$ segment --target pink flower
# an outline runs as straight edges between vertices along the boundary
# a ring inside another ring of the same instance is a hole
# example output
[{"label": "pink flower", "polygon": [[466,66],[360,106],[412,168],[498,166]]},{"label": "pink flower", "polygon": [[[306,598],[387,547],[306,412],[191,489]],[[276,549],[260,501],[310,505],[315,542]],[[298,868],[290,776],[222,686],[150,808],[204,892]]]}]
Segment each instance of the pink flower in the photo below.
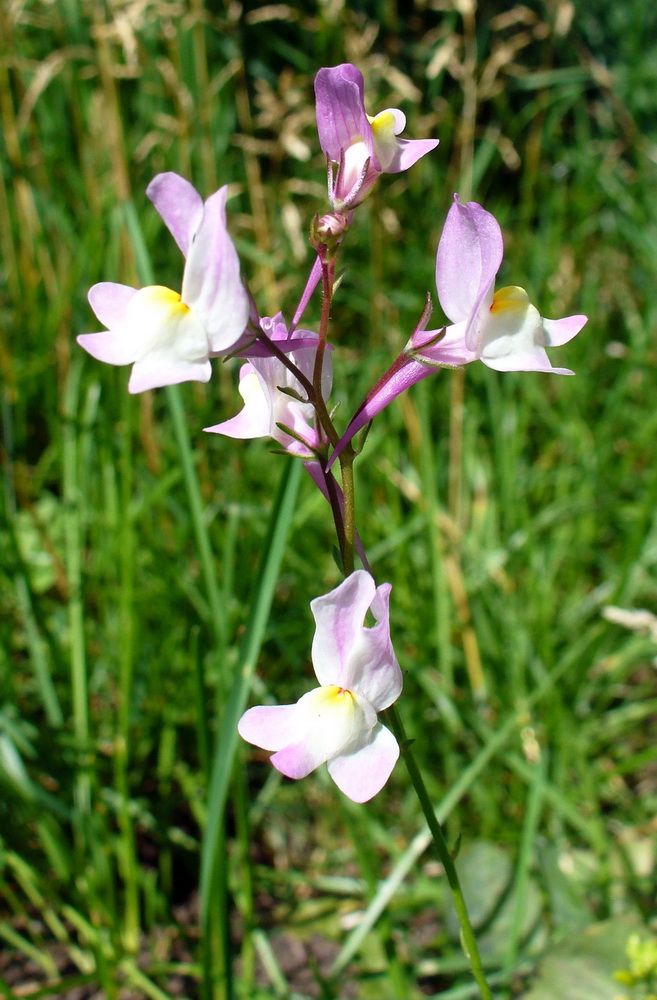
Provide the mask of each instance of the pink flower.
[{"label": "pink flower", "polygon": [[[389,604],[390,584],[376,585],[370,573],[358,569],[330,593],[310,602],[317,626],[311,650],[314,668],[320,686],[307,693],[294,705],[254,707],[245,713],[238,726],[239,734],[250,743],[274,752],[271,762],[281,773],[291,778],[302,778],[326,761],[331,776],[342,792],[356,802],[365,802],[379,792],[390,775],[399,755],[399,747],[393,734],[377,720],[377,713],[390,706],[401,695],[402,675],[391,643],[389,631]],[[362,624],[369,609],[377,623],[369,629]]]},{"label": "pink flower", "polygon": [[[408,140],[397,138],[406,125],[405,115],[398,109],[386,109],[372,118],[366,114],[364,104],[364,81],[359,69],[348,63],[334,67],[320,69],[315,78],[316,110],[318,132],[321,147],[329,162],[329,199],[338,213],[353,208],[364,199],[381,173],[398,173],[410,168],[415,162],[438,145],[438,139]],[[337,174],[333,177],[333,163],[338,165]]]},{"label": "pink flower", "polygon": [[[241,367],[239,391],[244,401],[244,408],[234,417],[204,430],[234,438],[247,439],[270,436],[290,452],[311,459],[320,443],[313,419],[314,411],[312,404],[302,402],[280,390],[288,388],[305,399],[305,388],[276,356],[255,357],[250,351],[250,361]],[[297,329],[290,338],[281,313],[275,317],[260,320],[262,328],[272,341],[284,347],[291,362],[312,382],[317,334]],[[331,356],[328,350],[324,357],[322,391],[324,398],[328,398],[332,379]],[[293,431],[292,436],[278,425],[283,425]],[[299,342],[298,349],[290,349],[295,340]]]},{"label": "pink flower", "polygon": [[472,201],[463,206],[456,196],[449,211],[437,251],[436,266],[436,284],[441,307],[452,323],[443,329],[425,330],[431,313],[430,304],[405,348],[359,406],[331,457],[329,467],[356,433],[403,391],[440,368],[459,367],[477,360],[498,371],[536,371],[572,375],[571,369],[552,367],[545,348],[560,346],[573,338],[587,322],[587,316],[575,315],[555,320],[544,319],[531,303],[525,290],[517,286],[506,286],[495,292],[495,280],[503,258],[502,232],[494,216]]},{"label": "pink flower", "polygon": [[[457,195],[449,211],[437,252],[436,281],[439,299],[444,312],[454,325],[447,328],[446,338],[463,338],[465,349],[489,367],[499,371],[539,371],[572,375],[572,370],[552,367],[545,348],[563,345],[573,338],[587,322],[587,316],[575,315],[556,320],[544,319],[530,302],[525,290],[517,286],[506,286],[495,292],[495,279],[502,262],[503,246],[501,229],[494,216],[475,203],[461,204]],[[417,337],[411,345],[417,358],[434,362],[440,358],[441,344],[423,351]]]},{"label": "pink flower", "polygon": [[250,302],[240,278],[237,253],[226,229],[225,207],[227,187],[222,187],[205,202],[189,182],[175,173],[164,173],[156,176],[147,188],[147,193],[186,258],[181,293],[159,285],[137,289],[117,283],[105,282],[94,285],[89,292],[89,301],[99,320],[108,327],[108,331],[80,335],[77,342],[96,359],[115,365],[134,364],[127,389],[133,393],[190,380],[207,382],[211,375],[210,356],[231,352],[239,347],[249,318]]}]

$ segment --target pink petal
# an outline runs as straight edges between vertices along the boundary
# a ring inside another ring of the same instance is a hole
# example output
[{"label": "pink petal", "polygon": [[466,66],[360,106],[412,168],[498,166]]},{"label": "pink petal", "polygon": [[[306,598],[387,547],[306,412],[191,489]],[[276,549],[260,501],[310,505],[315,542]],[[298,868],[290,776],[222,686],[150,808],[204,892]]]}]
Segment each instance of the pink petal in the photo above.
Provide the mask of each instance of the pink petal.
[{"label": "pink petal", "polygon": [[542,319],[545,336],[545,342],[546,346],[560,346],[570,341],[581,330],[589,318],[582,315],[575,315],[556,320]]},{"label": "pink petal", "polygon": [[125,336],[121,336],[116,330],[110,330],[97,333],[83,334],[77,337],[77,343],[93,357],[97,360],[114,365],[122,365],[132,363],[135,359],[136,351],[134,342]]},{"label": "pink petal", "polygon": [[240,264],[235,247],[227,232],[225,206],[228,189],[225,185],[206,201],[202,221],[191,246],[183,277],[182,300],[197,313],[206,330],[212,352],[222,352],[232,348],[243,333],[249,319],[250,305],[247,293],[240,278]]},{"label": "pink petal", "polygon": [[195,234],[201,223],[203,215],[203,200],[194,187],[184,178],[173,172],[157,174],[147,187],[146,193],[154,205],[185,257],[187,257]]},{"label": "pink petal", "polygon": [[[242,366],[240,370],[240,393],[244,401],[244,407],[236,416],[216,425],[204,428],[206,432],[217,433],[237,439],[250,439],[269,436],[271,427],[270,405],[261,388],[257,374],[253,366],[248,363]],[[250,387],[245,391],[245,385]],[[248,384],[244,379],[249,379]]]},{"label": "pink petal", "polygon": [[327,760],[326,756],[321,752],[319,747],[308,740],[287,746],[272,755],[270,762],[281,773],[287,777],[294,779],[299,779],[306,776]]},{"label": "pink petal", "polygon": [[364,698],[378,713],[388,707],[398,698],[402,691],[403,677],[391,642],[389,626],[389,598],[391,586],[388,582],[377,587],[369,609],[377,622],[373,627],[362,627],[350,651],[347,671],[346,684],[350,690]]},{"label": "pink petal", "polygon": [[360,803],[366,802],[379,792],[388,779],[399,757],[399,746],[393,734],[379,722],[373,731],[373,738],[370,743],[353,753],[337,757],[328,762],[328,771],[340,790],[355,802]]},{"label": "pink petal", "polygon": [[439,143],[439,139],[411,140],[397,139],[398,150],[393,161],[386,169],[386,173],[393,173],[405,171],[415,164],[418,160],[431,151],[436,148]]},{"label": "pink petal", "polygon": [[336,164],[340,161],[341,153],[347,146],[359,136],[366,144],[371,154],[373,147],[372,130],[367,118],[364,105],[364,84],[363,77],[359,70],[351,64],[346,63],[333,67],[320,69],[315,78],[315,86],[317,123],[320,145],[325,155]]},{"label": "pink petal", "polygon": [[269,414],[245,406],[236,416],[218,424],[204,428],[204,432],[215,433],[235,439],[246,440],[269,436],[270,428]]},{"label": "pink petal", "polygon": [[374,596],[376,588],[372,576],[364,570],[356,570],[337,587],[328,594],[315,599],[309,604],[317,625],[312,646],[312,658],[316,675],[321,685],[336,685],[349,688],[346,677],[349,671],[349,658],[354,645],[359,639],[366,613]]},{"label": "pink petal", "polygon": [[436,270],[436,284],[441,305],[445,313],[453,323],[468,321],[465,337],[467,349],[476,350],[476,329],[471,329],[481,305],[492,294],[495,278],[501,264],[503,253],[503,244],[501,230],[495,218],[476,203],[472,202],[463,205],[456,199],[449,211],[437,251]]},{"label": "pink petal", "polygon": [[125,321],[129,302],[136,293],[136,289],[122,284],[110,282],[102,282],[94,285],[88,292],[88,300],[95,314],[102,324],[111,329],[119,326]]},{"label": "pink petal", "polygon": [[[312,646],[313,665],[321,685],[335,684],[363,698],[377,712],[387,707],[398,697],[402,689],[402,675],[390,640],[388,612],[390,584],[383,584],[377,588],[371,575],[364,570],[357,570],[330,593],[311,602],[311,609],[316,621],[316,630]],[[367,611],[370,607],[376,620],[375,626],[366,628],[363,624]]]},{"label": "pink petal", "polygon": [[270,751],[277,751],[299,738],[297,704],[277,706],[259,706],[249,709],[241,718],[238,724],[238,732],[243,739],[254,745]]},{"label": "pink petal", "polygon": [[129,393],[139,393],[149,389],[159,388],[168,385],[172,385],[192,380],[202,382],[209,382],[213,370],[209,361],[194,362],[167,358],[160,355],[151,353],[134,364],[128,386]]}]

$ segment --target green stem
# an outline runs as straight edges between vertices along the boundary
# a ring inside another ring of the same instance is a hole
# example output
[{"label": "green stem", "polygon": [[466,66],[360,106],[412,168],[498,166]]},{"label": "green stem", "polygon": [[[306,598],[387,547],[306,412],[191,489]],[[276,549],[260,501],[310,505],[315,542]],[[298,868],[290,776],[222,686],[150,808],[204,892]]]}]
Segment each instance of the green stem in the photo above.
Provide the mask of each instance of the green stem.
[{"label": "green stem", "polygon": [[405,734],[403,723],[395,705],[386,710],[393,732],[403,749],[402,753],[407,770],[433,838],[439,859],[444,867],[461,930],[463,946],[470,965],[473,976],[479,988],[482,1000],[493,1000],[492,994],[485,977],[482,963],[475,936],[454,862],[418,766]]},{"label": "green stem", "polygon": [[120,794],[119,826],[121,833],[118,859],[124,882],[124,917],[123,938],[128,951],[133,954],[138,950],[140,928],[138,870],[133,822],[130,810],[130,713],[132,698],[134,659],[134,528],[131,512],[132,490],[132,441],[131,436],[132,398],[126,392],[122,396],[122,440],[119,464],[120,474],[120,524],[119,528],[120,562],[120,578],[118,599],[120,630],[118,708],[114,758],[116,786]]},{"label": "green stem", "polygon": [[165,391],[181,463],[197,548],[210,610],[211,625],[218,647],[222,648],[225,642],[226,622],[215,571],[208,529],[205,519],[203,503],[198,476],[196,471],[182,399],[177,385],[166,386]]},{"label": "green stem", "polygon": [[70,667],[72,699],[73,731],[78,758],[75,791],[76,817],[87,819],[91,811],[91,779],[94,764],[90,738],[88,686],[84,626],[84,611],[82,597],[82,544],[81,501],[78,478],[78,439],[76,419],[79,403],[81,363],[71,366],[63,400],[63,416],[62,447],[63,469],[62,475],[65,519],[65,558],[69,592],[68,603],[70,637]]}]

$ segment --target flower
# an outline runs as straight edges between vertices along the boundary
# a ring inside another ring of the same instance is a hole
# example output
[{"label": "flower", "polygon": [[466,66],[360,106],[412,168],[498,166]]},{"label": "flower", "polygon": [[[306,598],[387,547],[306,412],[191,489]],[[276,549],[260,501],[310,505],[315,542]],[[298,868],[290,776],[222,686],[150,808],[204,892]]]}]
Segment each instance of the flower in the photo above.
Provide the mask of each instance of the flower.
[{"label": "flower", "polygon": [[[329,198],[336,212],[353,208],[364,199],[381,173],[398,173],[410,168],[415,162],[438,145],[438,139],[407,140],[396,138],[406,125],[405,115],[399,109],[386,109],[372,118],[366,114],[364,104],[364,80],[359,70],[351,64],[346,63],[335,67],[320,69],[315,78],[316,110],[318,132],[321,147],[329,162]],[[333,163],[338,165],[337,175],[333,177]]]},{"label": "flower", "polygon": [[570,369],[553,367],[544,348],[565,344],[579,332],[587,321],[587,316],[575,315],[555,320],[542,318],[522,287],[508,285],[494,292],[495,279],[503,258],[503,245],[501,228],[493,215],[473,201],[463,205],[456,196],[449,211],[437,251],[436,266],[436,284],[441,307],[452,323],[441,330],[425,330],[431,313],[429,305],[405,348],[359,406],[332,455],[329,466],[358,431],[404,390],[443,367],[458,367],[477,360],[498,371],[537,371],[568,375],[574,374]]},{"label": "flower", "polygon": [[[326,761],[331,776],[343,793],[356,802],[365,802],[379,792],[390,775],[399,755],[399,746],[393,734],[377,720],[377,713],[390,706],[401,695],[402,675],[391,643],[389,631],[389,598],[391,585],[386,583],[377,587],[371,575],[364,570],[356,570],[330,593],[310,602],[317,627],[311,648],[314,669],[321,686],[305,694],[295,705],[261,706],[249,709],[241,718],[237,730],[245,740],[264,749],[275,751],[270,761],[282,774],[295,779],[302,778]],[[373,627],[364,627],[363,622],[369,609],[377,622]]]},{"label": "flower", "polygon": [[248,295],[240,279],[237,252],[227,232],[225,212],[227,186],[222,187],[204,202],[192,185],[179,175],[170,172],[157,175],[148,186],[147,193],[186,258],[181,294],[163,286],[153,285],[138,290],[122,284],[104,282],[94,285],[89,292],[89,301],[99,320],[108,327],[108,331],[79,335],[77,341],[93,358],[115,365],[133,364],[128,389],[132,393],[191,380],[207,382],[211,375],[210,356],[227,353],[239,346],[249,318],[250,305]]},{"label": "flower", "polygon": [[[287,389],[305,398],[305,388],[289,369],[275,356],[255,357],[250,351],[251,360],[241,368],[239,390],[244,402],[244,408],[234,417],[204,430],[235,438],[247,439],[270,436],[291,453],[311,459],[320,443],[318,432],[312,422],[314,411],[312,404],[300,401],[282,390]],[[290,338],[281,313],[272,319],[265,318],[260,321],[263,330],[273,342],[283,345],[291,362],[312,382],[316,350],[317,334],[297,329]],[[332,377],[330,351],[324,354],[322,392],[325,400],[330,393]],[[290,352],[290,340],[299,342],[299,348]],[[283,425],[293,431],[292,436],[278,425]]]},{"label": "flower", "polygon": [[[441,307],[455,326],[447,327],[447,336],[463,338],[465,349],[489,367],[499,371],[539,371],[563,374],[575,374],[569,369],[551,366],[545,347],[564,345],[579,332],[587,321],[587,316],[575,315],[556,320],[543,319],[530,301],[525,289],[515,286],[506,286],[494,292],[495,279],[502,262],[503,246],[501,229],[493,215],[474,202],[462,205],[457,194],[448,214],[437,252],[436,267],[436,283]],[[424,352],[416,341],[412,346],[416,357],[439,361],[440,343]]]}]

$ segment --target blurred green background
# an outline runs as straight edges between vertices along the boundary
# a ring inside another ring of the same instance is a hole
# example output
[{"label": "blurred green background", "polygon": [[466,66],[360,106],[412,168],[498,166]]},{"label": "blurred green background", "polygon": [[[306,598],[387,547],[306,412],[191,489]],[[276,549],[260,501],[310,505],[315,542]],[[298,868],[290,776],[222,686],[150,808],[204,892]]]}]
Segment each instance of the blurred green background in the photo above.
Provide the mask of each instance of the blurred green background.
[{"label": "blurred green background", "polygon": [[[568,1000],[647,996],[643,986],[614,983],[631,931],[650,937],[656,886],[654,846],[657,767],[656,619],[602,609],[657,611],[656,323],[657,319],[657,12],[648,0],[534,0],[520,5],[468,0],[265,5],[177,0],[7,0],[0,6],[2,490],[0,620],[0,990],[8,997],[277,997],[474,997],[438,866],[415,836],[423,825],[401,765],[373,803],[354,808],[320,772],[300,783],[283,782],[253,747],[222,756],[236,676],[257,660],[253,697],[295,700],[311,685],[309,600],[338,583],[328,510],[318,493],[263,441],[239,443],[200,432],[237,411],[236,366],[217,364],[212,382],[128,398],[127,371],[94,363],[75,344],[75,334],[97,329],[85,292],[99,280],[179,284],[181,256],[143,193],[154,173],[175,169],[207,195],[230,182],[229,225],[261,314],[294,311],[312,260],[306,237],[311,216],[326,207],[325,168],[315,132],[312,79],[319,66],[353,61],[365,74],[368,111],[399,105],[407,115],[407,137],[440,136],[440,147],[407,174],[384,177],[357,214],[341,256],[347,270],[333,308],[336,419],[340,426],[410,335],[434,282],[435,248],[454,190],[483,203],[503,224],[506,254],[499,282],[523,285],[545,317],[587,312],[585,331],[552,358],[577,377],[496,373],[478,365],[425,380],[377,418],[357,468],[359,527],[377,579],[393,583],[392,630],[407,682],[400,706],[452,844],[461,838],[460,864],[497,996]],[[202,901],[198,895],[202,849],[207,863]]]}]

